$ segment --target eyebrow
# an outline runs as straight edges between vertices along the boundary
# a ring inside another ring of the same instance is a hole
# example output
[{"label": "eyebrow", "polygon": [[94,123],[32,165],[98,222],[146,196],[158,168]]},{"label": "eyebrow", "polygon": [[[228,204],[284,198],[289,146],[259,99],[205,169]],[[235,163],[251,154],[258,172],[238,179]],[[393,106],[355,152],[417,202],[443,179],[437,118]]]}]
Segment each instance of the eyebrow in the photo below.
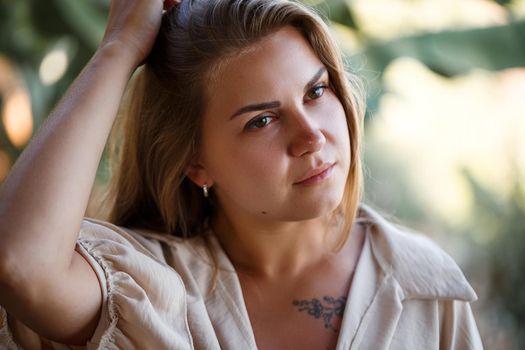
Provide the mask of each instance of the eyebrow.
[{"label": "eyebrow", "polygon": [[317,72],[310,80],[310,81],[306,84],[303,92],[306,93],[321,77],[326,71],[326,69],[323,65]]},{"label": "eyebrow", "polygon": [[[270,101],[272,102],[267,102],[252,104],[243,107],[231,115],[230,120],[231,120],[240,115],[249,112],[262,110],[276,108],[281,106],[281,101]],[[320,78],[326,71],[326,69],[323,65],[316,73],[305,86],[304,93],[306,93]]]}]

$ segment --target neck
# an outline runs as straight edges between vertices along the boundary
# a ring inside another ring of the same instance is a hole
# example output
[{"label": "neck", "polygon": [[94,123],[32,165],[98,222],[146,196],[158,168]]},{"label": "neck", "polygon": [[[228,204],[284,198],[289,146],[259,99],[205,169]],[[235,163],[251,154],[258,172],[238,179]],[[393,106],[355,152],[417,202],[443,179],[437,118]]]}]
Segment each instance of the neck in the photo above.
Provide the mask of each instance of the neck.
[{"label": "neck", "polygon": [[212,227],[220,242],[238,272],[246,273],[255,277],[271,278],[287,276],[292,277],[300,274],[319,262],[329,259],[335,254],[335,249],[341,234],[340,229],[336,229],[328,216],[305,221],[293,222],[285,222],[267,221],[254,224],[254,220],[241,220],[237,217],[235,223],[219,211],[212,222]]}]

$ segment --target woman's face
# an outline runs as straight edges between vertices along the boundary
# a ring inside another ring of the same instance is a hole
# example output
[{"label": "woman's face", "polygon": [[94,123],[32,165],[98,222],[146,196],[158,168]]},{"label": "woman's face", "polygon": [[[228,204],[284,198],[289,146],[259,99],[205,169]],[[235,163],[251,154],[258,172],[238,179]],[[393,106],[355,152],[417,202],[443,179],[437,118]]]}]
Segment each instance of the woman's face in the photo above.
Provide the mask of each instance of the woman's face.
[{"label": "woman's face", "polygon": [[221,209],[231,219],[237,217],[246,220],[298,221],[315,218],[331,213],[341,202],[350,164],[349,135],[343,107],[331,88],[327,71],[306,40],[293,27],[286,27],[265,38],[246,53],[227,61],[217,74],[215,82],[208,90],[208,101],[203,121],[201,152],[196,166],[190,177],[200,185],[207,183],[218,199]]}]

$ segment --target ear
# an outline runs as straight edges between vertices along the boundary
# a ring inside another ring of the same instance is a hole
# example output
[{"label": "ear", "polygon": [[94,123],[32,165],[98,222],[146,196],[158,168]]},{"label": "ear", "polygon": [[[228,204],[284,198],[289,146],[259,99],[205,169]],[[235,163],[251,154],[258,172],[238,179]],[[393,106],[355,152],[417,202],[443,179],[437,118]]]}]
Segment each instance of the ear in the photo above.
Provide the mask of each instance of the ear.
[{"label": "ear", "polygon": [[205,183],[209,188],[213,186],[213,181],[206,170],[203,165],[197,162],[191,162],[186,168],[185,173],[188,178],[199,187],[202,187]]}]

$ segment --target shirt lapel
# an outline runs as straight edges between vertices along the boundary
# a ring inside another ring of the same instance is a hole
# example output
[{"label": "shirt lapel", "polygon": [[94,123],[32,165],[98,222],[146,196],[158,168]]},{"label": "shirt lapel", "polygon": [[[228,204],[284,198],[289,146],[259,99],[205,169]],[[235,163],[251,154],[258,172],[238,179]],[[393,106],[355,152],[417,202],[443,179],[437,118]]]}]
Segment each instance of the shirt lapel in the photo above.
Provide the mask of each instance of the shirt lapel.
[{"label": "shirt lapel", "polygon": [[367,225],[365,241],[355,272],[349,293],[341,327],[338,343],[336,350],[361,349],[372,349],[377,350],[387,348],[389,340],[391,339],[402,311],[402,301],[404,297],[401,289],[392,277],[384,272],[375,258],[373,252],[369,225]]}]

